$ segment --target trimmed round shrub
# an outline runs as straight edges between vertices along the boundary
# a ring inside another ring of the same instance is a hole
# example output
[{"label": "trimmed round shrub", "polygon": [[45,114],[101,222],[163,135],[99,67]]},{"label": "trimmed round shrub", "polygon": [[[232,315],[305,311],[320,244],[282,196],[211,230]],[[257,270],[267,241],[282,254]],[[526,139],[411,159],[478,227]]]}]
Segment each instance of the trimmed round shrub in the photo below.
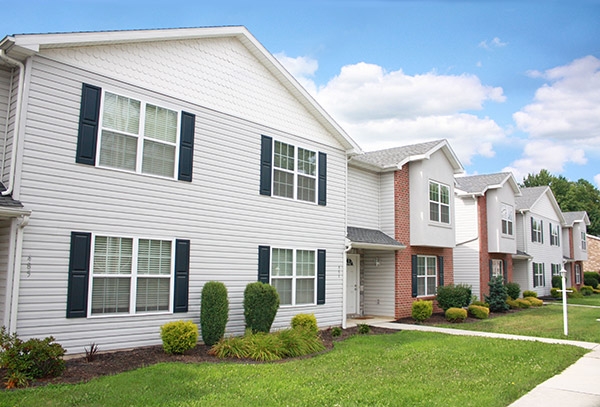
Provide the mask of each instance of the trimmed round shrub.
[{"label": "trimmed round shrub", "polygon": [[551,297],[558,299],[562,297],[562,293],[561,293],[559,288],[553,287],[550,292]]},{"label": "trimmed round shrub", "polygon": [[552,287],[555,288],[559,288],[560,290],[562,283],[562,277],[559,275],[555,275],[553,276],[552,277]]},{"label": "trimmed round shrub", "polygon": [[263,332],[268,333],[270,330],[280,304],[279,296],[275,288],[268,284],[260,282],[255,282],[247,284],[244,294],[244,299],[243,303],[246,328],[251,329],[252,333]]},{"label": "trimmed round shrub", "polygon": [[527,290],[523,292],[523,297],[532,297],[537,298],[537,293],[535,291]]},{"label": "trimmed round shrub", "polygon": [[515,299],[519,298],[521,290],[520,289],[520,285],[514,282],[510,282],[505,284],[507,294],[510,298]]},{"label": "trimmed round shrub", "polygon": [[203,287],[201,295],[200,323],[201,327],[201,332],[203,341],[206,345],[211,346],[218,342],[224,336],[226,325],[228,320],[229,304],[226,286],[222,282],[212,281],[206,283]]},{"label": "trimmed round shrub", "polygon": [[487,319],[489,316],[489,308],[483,306],[475,305],[471,304],[468,308],[468,310],[469,314],[478,319]]},{"label": "trimmed round shrub", "polygon": [[528,302],[532,307],[538,307],[543,305],[543,301],[537,298],[533,297],[525,297],[524,300]]},{"label": "trimmed round shrub", "polygon": [[446,319],[450,322],[457,323],[463,322],[467,317],[467,310],[460,308],[453,307],[446,310],[445,315]]},{"label": "trimmed round shrub", "polygon": [[584,272],[584,283],[586,286],[590,286],[594,289],[598,288],[600,284],[600,274],[596,272]]},{"label": "trimmed round shrub", "polygon": [[531,307],[531,303],[530,303],[527,298],[529,297],[523,297],[525,298],[520,298],[515,300],[515,303],[519,305],[517,306],[520,308],[526,309]]},{"label": "trimmed round shrub", "polygon": [[490,295],[484,295],[485,302],[489,303],[491,312],[504,312],[508,310],[510,306],[506,303],[508,296],[506,288],[503,283],[503,279],[500,275],[496,277],[492,278],[488,284]]},{"label": "trimmed round shrub", "polygon": [[519,309],[520,307],[516,300],[513,300],[509,298],[506,302],[510,309]]},{"label": "trimmed round shrub", "polygon": [[433,310],[433,301],[421,300],[417,300],[412,303],[412,318],[419,323],[424,321],[431,317]]},{"label": "trimmed round shrub", "polygon": [[436,300],[439,306],[445,311],[450,308],[457,308],[466,307],[470,304],[472,297],[472,291],[471,286],[464,284],[453,285],[453,283],[445,286],[441,286],[437,288]]},{"label": "trimmed round shrub", "polygon": [[161,337],[164,351],[169,354],[182,354],[186,351],[195,347],[198,340],[198,326],[191,321],[186,321],[181,320],[169,322],[161,326]]},{"label": "trimmed round shrub", "polygon": [[471,305],[475,305],[484,307],[489,309],[490,306],[489,303],[488,303],[481,301],[473,301]]},{"label": "trimmed round shrub", "polygon": [[312,334],[317,335],[319,331],[316,318],[314,314],[298,314],[293,317],[291,321],[291,325],[292,329],[303,329]]},{"label": "trimmed round shrub", "polygon": [[580,292],[583,296],[591,296],[593,293],[594,288],[590,286],[586,285],[585,285],[581,287]]}]

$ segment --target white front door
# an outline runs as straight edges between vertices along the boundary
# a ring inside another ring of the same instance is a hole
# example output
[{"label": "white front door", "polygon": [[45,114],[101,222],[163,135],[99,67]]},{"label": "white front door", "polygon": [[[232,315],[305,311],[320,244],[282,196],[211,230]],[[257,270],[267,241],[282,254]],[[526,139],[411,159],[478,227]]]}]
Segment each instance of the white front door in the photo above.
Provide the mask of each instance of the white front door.
[{"label": "white front door", "polygon": [[359,314],[359,278],[360,274],[359,269],[360,259],[360,255],[354,254],[349,254],[347,257],[347,279],[346,283],[347,295],[346,314]]}]

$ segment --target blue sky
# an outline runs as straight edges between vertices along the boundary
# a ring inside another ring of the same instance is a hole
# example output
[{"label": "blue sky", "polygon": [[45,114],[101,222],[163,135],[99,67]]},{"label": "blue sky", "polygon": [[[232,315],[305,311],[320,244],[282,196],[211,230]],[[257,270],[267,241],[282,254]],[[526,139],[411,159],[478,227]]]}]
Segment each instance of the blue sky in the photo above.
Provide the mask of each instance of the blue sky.
[{"label": "blue sky", "polygon": [[23,0],[19,2],[0,0],[2,8],[2,35],[30,33],[243,25],[283,64],[331,115],[366,151],[447,137],[469,175],[512,170],[519,181],[528,174],[544,168],[573,180],[584,178],[598,186],[600,181],[600,0],[432,1],[348,1],[336,0],[248,1],[134,0]]}]

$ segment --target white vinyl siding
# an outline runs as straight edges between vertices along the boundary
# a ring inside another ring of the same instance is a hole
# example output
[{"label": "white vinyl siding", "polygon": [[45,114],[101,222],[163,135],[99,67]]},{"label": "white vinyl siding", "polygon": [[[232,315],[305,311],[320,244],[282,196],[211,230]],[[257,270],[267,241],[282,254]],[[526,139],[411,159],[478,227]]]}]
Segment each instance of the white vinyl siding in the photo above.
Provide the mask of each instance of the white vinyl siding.
[{"label": "white vinyl siding", "polygon": [[395,309],[395,300],[394,296],[395,278],[395,251],[385,251],[367,250],[361,258],[361,284],[363,287],[363,293],[364,315],[370,315],[394,317]]},{"label": "white vinyl siding", "polygon": [[[1,219],[0,222],[0,324],[7,326],[7,321],[8,321],[6,313],[9,308],[7,301],[10,297],[10,293],[6,291],[8,290],[7,282],[9,270],[8,269],[8,262],[10,242],[10,229],[11,222],[17,220],[5,219]],[[25,272],[27,269],[25,266]]]},{"label": "white vinyl siding", "polygon": [[455,197],[456,246],[453,250],[453,269],[454,277],[453,279],[455,284],[466,284],[471,286],[473,295],[481,299],[480,284],[479,255],[480,251],[478,224],[478,209],[477,200],[470,197]]},{"label": "white vinyl siding", "polygon": [[[246,284],[257,280],[257,247],[262,244],[278,247],[319,248],[327,251],[325,305],[304,305],[301,312],[314,313],[320,327],[342,325],[342,275],[338,272],[344,262],[346,163],[345,149],[305,110],[293,110],[282,120],[269,118],[270,127],[260,120],[255,122],[206,108],[200,103],[207,95],[202,89],[180,94],[168,86],[170,78],[161,78],[159,86],[149,81],[143,88],[131,85],[41,57],[33,57],[27,123],[19,197],[35,213],[26,229],[22,253],[32,256],[31,277],[21,280],[18,331],[24,337],[54,336],[70,353],[83,351],[83,347],[95,342],[104,350],[161,344],[158,326],[170,321],[184,318],[199,323],[200,294],[205,281],[222,281],[228,288],[230,313],[226,331],[228,335],[244,334],[243,295]],[[152,313],[142,316],[112,316],[65,319],[70,232],[75,230],[90,231],[102,236],[138,236],[159,240],[175,235],[190,242],[189,312],[180,314]],[[175,106],[196,115],[194,182],[183,183],[160,177],[142,177],[134,173],[74,164],[82,83],[88,83],[126,95],[136,95],[142,100],[150,100],[159,106]],[[327,154],[327,206],[297,205],[283,199],[262,199],[259,194],[261,133],[313,151],[322,151]],[[298,311],[296,307],[281,307],[272,328],[283,329]],[[297,133],[286,133],[288,117],[305,123]],[[254,97],[252,107],[265,117],[269,107]],[[264,89],[261,80],[245,82],[245,86],[252,86],[255,96]],[[246,64],[259,64],[247,54]],[[268,96],[286,93],[278,90]],[[172,75],[174,64],[167,64]]]},{"label": "white vinyl siding", "polygon": [[[380,205],[379,199],[380,195],[380,174],[378,173],[357,168],[353,166],[348,166],[348,226],[372,229],[380,229],[379,209]],[[392,196],[393,199],[393,192],[391,192]]]}]

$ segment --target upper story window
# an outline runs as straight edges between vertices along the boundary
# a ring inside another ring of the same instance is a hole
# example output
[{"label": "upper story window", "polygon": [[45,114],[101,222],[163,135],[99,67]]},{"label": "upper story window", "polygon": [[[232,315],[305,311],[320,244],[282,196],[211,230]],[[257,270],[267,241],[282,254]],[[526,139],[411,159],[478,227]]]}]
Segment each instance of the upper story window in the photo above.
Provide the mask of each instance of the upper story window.
[{"label": "upper story window", "polygon": [[93,85],[83,84],[81,102],[76,160],[77,163],[118,169],[142,174],[146,174],[192,182],[195,123],[194,114],[168,108],[103,90]]},{"label": "upper story window", "polygon": [[581,232],[581,246],[582,250],[587,250],[587,245],[586,234],[585,232]]},{"label": "upper story window", "polygon": [[436,222],[450,224],[450,190],[449,186],[432,181],[429,181],[429,202],[430,220]]},{"label": "upper story window", "polygon": [[502,229],[502,234],[506,235],[513,236],[514,214],[514,210],[512,206],[506,204],[502,204],[501,207]]},{"label": "upper story window", "polygon": [[552,223],[549,224],[550,236],[550,245],[553,246],[560,246],[560,227],[557,223],[557,225],[553,225]]},{"label": "upper story window", "polygon": [[531,236],[532,242],[544,243],[543,242],[543,221],[541,220],[536,219],[532,217],[531,220]]}]

